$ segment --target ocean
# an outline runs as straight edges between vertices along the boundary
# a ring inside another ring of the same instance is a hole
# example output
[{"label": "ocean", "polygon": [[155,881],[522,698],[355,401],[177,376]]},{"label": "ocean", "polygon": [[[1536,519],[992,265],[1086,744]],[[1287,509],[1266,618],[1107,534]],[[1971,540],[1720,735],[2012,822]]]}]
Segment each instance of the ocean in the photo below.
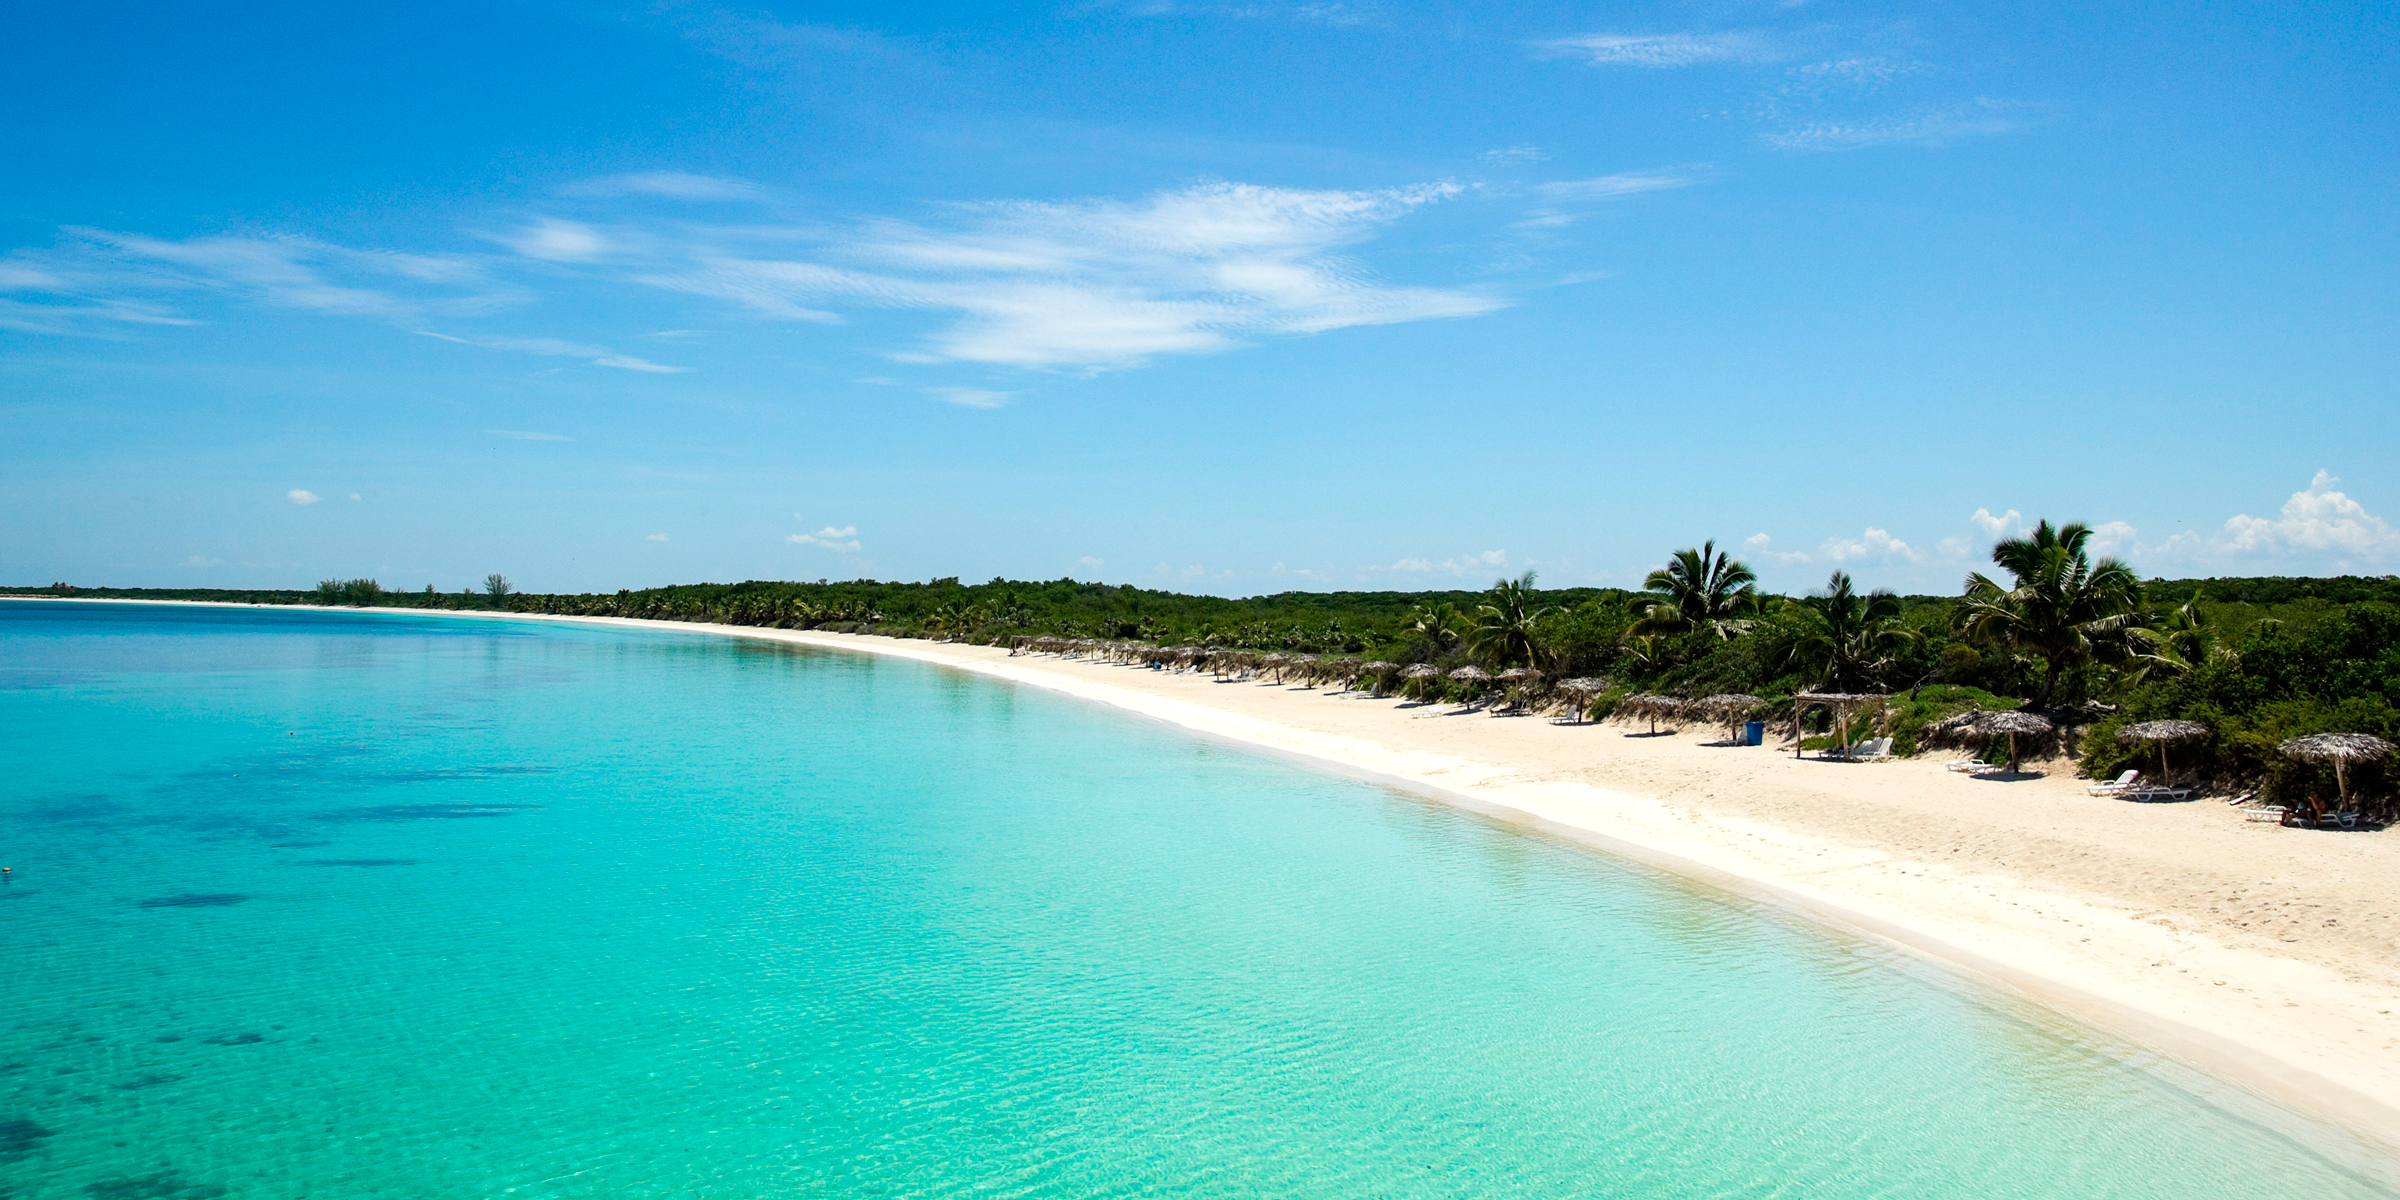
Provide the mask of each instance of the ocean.
[{"label": "ocean", "polygon": [[0,616],[0,1128],[0,1197],[943,1197],[2302,1198],[2393,1196],[2387,1163],[2334,1134],[1985,987],[1783,911],[1416,796],[1055,695],[909,661],[688,633],[444,616],[9,601]]}]

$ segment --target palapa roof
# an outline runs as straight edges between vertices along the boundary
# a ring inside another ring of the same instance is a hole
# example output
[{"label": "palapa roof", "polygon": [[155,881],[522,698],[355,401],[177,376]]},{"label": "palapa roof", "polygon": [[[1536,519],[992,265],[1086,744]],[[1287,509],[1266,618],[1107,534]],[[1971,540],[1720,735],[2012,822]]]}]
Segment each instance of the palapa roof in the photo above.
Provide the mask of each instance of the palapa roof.
[{"label": "palapa roof", "polygon": [[1890,693],[1868,693],[1862,694],[1840,693],[1810,693],[1799,693],[1792,698],[1797,703],[1821,703],[1837,706],[1848,706],[1872,702],[1882,702],[1890,699]]},{"label": "palapa roof", "polygon": [[1539,678],[1541,674],[1538,670],[1526,667],[1512,667],[1499,673],[1497,678],[1503,680],[1516,680],[1532,678]]},{"label": "palapa roof", "polygon": [[1680,699],[1652,693],[1642,693],[1626,697],[1618,703],[1620,709],[1631,711],[1654,711],[1662,713],[1678,712],[1689,703]]},{"label": "palapa roof", "polygon": [[2014,710],[1982,713],[1974,725],[1987,733],[2022,735],[2051,733],[2056,728],[2049,719],[2038,714]]},{"label": "palapa roof", "polygon": [[1578,677],[1564,680],[1556,685],[1559,690],[1579,692],[1601,692],[1607,690],[1608,685],[1605,680],[1592,677]]},{"label": "palapa roof", "polygon": [[1471,665],[1467,665],[1455,669],[1448,673],[1451,679],[1467,680],[1482,680],[1491,679],[1490,675],[1481,668]]},{"label": "palapa roof", "polygon": [[1381,672],[1397,669],[1398,664],[1386,661],[1377,660],[1358,664],[1358,669],[1362,672]]},{"label": "palapa roof", "polygon": [[2117,731],[2119,740],[2172,740],[2202,736],[2208,732],[2206,727],[2196,722],[2177,719],[2168,719],[2144,722],[2124,727]]},{"label": "palapa roof", "polygon": [[1420,663],[1409,666],[1402,672],[1403,676],[1412,679],[1433,677],[1440,674],[1439,669],[1430,664]]},{"label": "palapa roof", "polygon": [[1754,695],[1744,694],[1715,694],[1703,698],[1696,703],[1702,706],[1711,708],[1746,709],[1759,707],[1765,703],[1763,699]]},{"label": "palapa roof", "polygon": [[2394,746],[2384,739],[2371,735],[2352,733],[2319,733],[2286,740],[2279,745],[2278,750],[2288,756],[2307,759],[2353,761],[2377,758],[2390,753]]}]

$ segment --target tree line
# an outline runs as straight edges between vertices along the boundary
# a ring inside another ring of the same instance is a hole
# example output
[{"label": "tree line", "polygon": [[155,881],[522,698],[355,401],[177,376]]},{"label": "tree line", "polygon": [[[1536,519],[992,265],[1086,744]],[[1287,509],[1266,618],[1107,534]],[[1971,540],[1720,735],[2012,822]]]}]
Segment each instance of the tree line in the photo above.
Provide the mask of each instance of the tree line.
[{"label": "tree line", "polygon": [[[1629,695],[1754,695],[1770,710],[1803,692],[1893,693],[1883,721],[1904,753],[1935,723],[1966,708],[2027,708],[2050,714],[2064,732],[2059,745],[2097,775],[2148,762],[2157,750],[2109,736],[2122,724],[2172,717],[2200,722],[2210,733],[2174,749],[2178,768],[2263,786],[2270,797],[2330,788],[2330,768],[2276,755],[2280,740],[2312,732],[2362,732],[2400,741],[2400,580],[2386,577],[2142,580],[2123,562],[2091,553],[2088,527],[2047,522],[1993,547],[1990,571],[1970,573],[1956,596],[1908,596],[1864,588],[1838,569],[1814,592],[1792,597],[1762,591],[1751,567],[1710,543],[1677,551],[1638,588],[1541,589],[1532,572],[1481,590],[1301,592],[1232,599],[1079,581],[751,581],[576,594],[521,593],[496,573],[476,592],[386,592],[373,580],[325,580],[314,592],[45,588],[10,592],[506,611],[864,632],[990,644],[1037,636],[1332,656],[1441,667],[1530,668],[1547,679],[1594,678],[1606,686],[1588,698],[1588,716],[1606,716]],[[2388,795],[2384,763],[2354,764],[2351,790]]]}]

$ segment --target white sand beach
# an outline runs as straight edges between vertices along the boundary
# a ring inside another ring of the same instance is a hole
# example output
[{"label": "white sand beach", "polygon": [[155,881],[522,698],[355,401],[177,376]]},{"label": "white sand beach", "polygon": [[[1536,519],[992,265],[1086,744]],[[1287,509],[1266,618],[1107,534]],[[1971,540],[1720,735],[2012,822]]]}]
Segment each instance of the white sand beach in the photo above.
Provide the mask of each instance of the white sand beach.
[{"label": "white sand beach", "polygon": [[[2400,1149],[2400,847],[2391,834],[2320,832],[2253,823],[2216,799],[2148,804],[2091,796],[2066,762],[2028,763],[2044,777],[2003,781],[1949,773],[1935,760],[1856,764],[1797,758],[1787,749],[1725,746],[1713,727],[1648,737],[1646,728],[1481,713],[1257,681],[1217,682],[1209,676],[889,637],[600,618],[517,616],[513,618],[725,635],[914,659],[1065,693],[1203,733],[1328,764],[1607,849],[1725,889],[1782,903],[1837,927],[1904,947],[2388,1148]],[[394,609],[387,612],[488,618],[502,614]]]}]

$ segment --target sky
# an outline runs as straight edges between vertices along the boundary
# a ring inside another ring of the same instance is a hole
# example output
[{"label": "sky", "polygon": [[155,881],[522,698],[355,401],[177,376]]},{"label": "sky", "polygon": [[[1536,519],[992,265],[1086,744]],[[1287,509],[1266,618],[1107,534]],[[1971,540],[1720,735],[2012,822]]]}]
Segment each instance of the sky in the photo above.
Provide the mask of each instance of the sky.
[{"label": "sky", "polygon": [[1791,593],[1847,569],[1864,587],[1943,593],[2037,519],[2091,524],[2097,547],[2160,577],[2400,572],[2400,11],[2387,4],[795,4],[126,4],[12,3],[0,66],[0,584],[302,588],[329,576],[456,591],[499,571],[533,592],[755,579],[1064,578],[1241,595],[1299,589],[1473,587],[1532,569],[1546,586],[1634,586],[1675,549],[1713,539]]}]

